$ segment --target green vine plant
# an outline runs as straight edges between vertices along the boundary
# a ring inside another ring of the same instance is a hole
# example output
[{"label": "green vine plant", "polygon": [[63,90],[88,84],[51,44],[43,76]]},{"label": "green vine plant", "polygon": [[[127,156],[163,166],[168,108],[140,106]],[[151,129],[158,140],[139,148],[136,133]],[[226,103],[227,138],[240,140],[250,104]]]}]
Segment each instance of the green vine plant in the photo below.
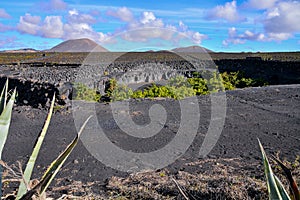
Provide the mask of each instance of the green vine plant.
[{"label": "green vine plant", "polygon": [[166,98],[181,99],[197,95],[206,95],[212,93],[219,92],[227,90],[233,90],[237,88],[241,88],[257,86],[263,86],[268,84],[264,81],[259,79],[246,78],[242,72],[225,72],[221,73],[206,71],[201,72],[194,72],[191,78],[187,78],[183,76],[177,76],[169,79],[166,85],[157,85],[154,83],[150,86],[147,87],[142,90],[138,90],[134,91],[127,86],[122,84],[118,84],[117,80],[113,78],[107,82],[105,91],[105,95],[101,96],[96,90],[88,87],[82,83],[78,83],[74,84],[75,92],[75,100],[81,100],[97,102],[103,101],[120,101],[132,98],[137,99],[144,98],[148,98],[152,99],[161,97]]}]

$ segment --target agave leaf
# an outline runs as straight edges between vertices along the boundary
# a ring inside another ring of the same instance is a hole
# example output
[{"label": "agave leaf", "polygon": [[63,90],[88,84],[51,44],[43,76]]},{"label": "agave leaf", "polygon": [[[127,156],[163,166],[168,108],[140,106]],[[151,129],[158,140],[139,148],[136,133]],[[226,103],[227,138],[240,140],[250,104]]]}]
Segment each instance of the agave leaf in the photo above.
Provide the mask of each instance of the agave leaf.
[{"label": "agave leaf", "polygon": [[3,111],[0,116],[0,159],[1,161],[3,147],[4,147],[7,137],[10,124],[11,120],[12,108],[15,100],[16,94],[16,88],[10,98],[10,99],[6,105],[4,110]]},{"label": "agave leaf", "polygon": [[7,98],[8,92],[8,78],[4,86],[0,96],[0,114],[2,113],[6,105]]},{"label": "agave leaf", "polygon": [[38,184],[32,189],[25,194],[20,200],[29,200],[35,194],[42,195],[45,191],[55,176],[61,168],[64,163],[78,142],[80,136],[89,120],[92,116],[90,116],[84,123],[76,136],[73,140],[61,154],[53,161],[44,174],[39,184]]},{"label": "agave leaf", "polygon": [[258,140],[260,149],[262,154],[264,167],[265,174],[267,181],[267,185],[268,189],[269,197],[270,200],[283,200],[283,199],[280,192],[275,179],[274,176],[273,172],[270,165],[267,157],[263,147],[259,139]]},{"label": "agave leaf", "polygon": [[[27,191],[26,184],[29,183],[31,176],[39,151],[41,147],[47,131],[52,116],[55,99],[55,94],[54,94],[48,115],[43,128],[37,140],[31,155],[27,163],[26,168],[24,172],[23,181],[21,181],[19,187],[17,195],[17,199],[20,199]],[[23,182],[26,181],[26,183]]]},{"label": "agave leaf", "polygon": [[300,194],[299,189],[296,182],[293,177],[290,169],[283,164],[279,159],[273,156],[273,158],[279,165],[281,167],[285,174],[287,179],[288,179],[290,186],[291,189],[294,196],[294,199],[296,200],[300,200]]},{"label": "agave leaf", "polygon": [[[2,153],[4,146],[5,145],[8,133],[11,120],[11,118],[12,110],[16,95],[16,88],[14,91],[8,102],[7,103],[8,89],[8,80],[7,78],[6,84],[3,89],[0,96],[0,161],[2,158]],[[0,165],[0,197],[2,197],[2,174],[3,170],[2,165]]]},{"label": "agave leaf", "polygon": [[276,182],[277,187],[283,200],[291,200],[291,197],[290,199],[289,195],[285,189],[282,183],[276,175],[273,175]]}]

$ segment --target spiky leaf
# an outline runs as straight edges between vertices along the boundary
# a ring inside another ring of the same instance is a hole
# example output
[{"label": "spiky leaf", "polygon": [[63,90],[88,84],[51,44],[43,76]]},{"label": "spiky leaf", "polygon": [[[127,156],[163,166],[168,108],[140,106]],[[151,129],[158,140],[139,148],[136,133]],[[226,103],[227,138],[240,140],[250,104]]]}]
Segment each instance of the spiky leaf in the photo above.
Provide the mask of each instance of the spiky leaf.
[{"label": "spiky leaf", "polygon": [[8,78],[4,86],[0,96],[0,114],[2,113],[6,105],[7,98],[8,92]]},{"label": "spiky leaf", "polygon": [[273,159],[277,162],[284,172],[286,177],[288,180],[290,185],[291,191],[293,194],[295,200],[300,200],[300,194],[299,189],[296,182],[293,177],[290,169],[286,166],[277,158],[273,156]]},{"label": "spiky leaf", "polygon": [[277,187],[283,200],[289,200],[290,198],[282,183],[276,175],[273,175],[276,182]]},{"label": "spiky leaf", "polygon": [[17,199],[20,199],[27,191],[26,185],[29,183],[34,166],[41,147],[46,134],[47,130],[49,126],[53,111],[54,104],[55,100],[55,96],[54,94],[48,115],[43,128],[37,140],[31,155],[27,163],[26,168],[24,172],[23,179],[20,183],[17,195]]},{"label": "spiky leaf", "polygon": [[16,95],[16,89],[15,89],[12,95],[7,103],[4,107],[5,107],[3,111],[0,116],[0,160],[2,156],[2,151],[6,141],[8,133],[11,120],[11,118],[12,110]]},{"label": "spiky leaf", "polygon": [[33,195],[35,194],[42,195],[45,191],[55,176],[61,168],[64,163],[78,142],[80,136],[89,120],[92,116],[90,116],[84,123],[81,128],[77,135],[73,140],[61,154],[53,161],[44,174],[39,184],[38,184],[31,190],[26,193],[20,200],[30,200]]},{"label": "spiky leaf", "polygon": [[270,200],[290,200],[289,196],[282,193],[284,191],[285,191],[283,186],[280,181],[276,180],[275,176],[269,163],[267,156],[261,143],[259,139],[258,140],[260,149],[262,154],[264,167],[265,175],[266,176],[268,189],[269,197]]}]

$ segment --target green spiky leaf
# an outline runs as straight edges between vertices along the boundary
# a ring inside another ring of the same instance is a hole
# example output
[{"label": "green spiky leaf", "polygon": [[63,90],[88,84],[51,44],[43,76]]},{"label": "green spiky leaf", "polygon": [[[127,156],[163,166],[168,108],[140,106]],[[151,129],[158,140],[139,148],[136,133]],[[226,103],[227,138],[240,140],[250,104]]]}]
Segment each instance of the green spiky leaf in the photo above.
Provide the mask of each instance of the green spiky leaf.
[{"label": "green spiky leaf", "polygon": [[20,200],[27,200],[31,199],[34,194],[42,195],[50,184],[51,182],[59,171],[66,160],[78,142],[80,136],[89,120],[92,116],[90,116],[84,123],[81,128],[77,135],[73,140],[61,154],[53,161],[44,174],[40,182],[32,189],[25,194]]},{"label": "green spiky leaf", "polygon": [[20,183],[17,195],[17,199],[20,199],[27,191],[27,187],[25,186],[29,183],[31,176],[32,172],[34,168],[35,163],[41,147],[46,134],[47,130],[49,126],[53,111],[54,104],[55,100],[55,96],[54,94],[48,115],[43,128],[37,140],[31,155],[27,163],[26,168],[24,172],[23,179]]},{"label": "green spiky leaf", "polygon": [[[11,120],[12,110],[13,106],[16,96],[16,88],[7,103],[8,91],[8,78],[5,85],[6,86],[4,86],[0,96],[0,161],[2,158],[2,153],[8,134],[10,124]],[[0,166],[0,198],[2,195],[2,189],[1,191],[2,185],[2,175],[3,169],[1,165]]]},{"label": "green spiky leaf", "polygon": [[286,166],[277,158],[273,156],[273,159],[277,162],[284,172],[285,175],[288,180],[290,185],[291,191],[293,194],[295,200],[300,200],[300,194],[299,189],[297,185],[297,183],[294,179],[292,175],[291,170]]},{"label": "green spiky leaf", "polygon": [[1,93],[0,100],[0,114],[2,113],[6,105],[8,92],[8,78],[5,84]]},{"label": "green spiky leaf", "polygon": [[[4,102],[5,105],[3,111],[0,116],[0,160],[2,156],[2,151],[4,147],[7,137],[11,120],[11,118],[12,110],[16,95],[16,89],[15,89],[12,95],[6,105]],[[3,95],[6,96],[7,94]]]},{"label": "green spiky leaf", "polygon": [[270,200],[290,200],[290,198],[287,193],[282,184],[279,180],[274,174],[268,160],[267,156],[261,143],[259,139],[258,140],[260,149],[262,154],[264,167],[265,175],[266,176],[268,189],[269,197]]},{"label": "green spiky leaf", "polygon": [[276,175],[273,175],[276,182],[277,187],[283,200],[289,200],[290,198],[282,183]]}]

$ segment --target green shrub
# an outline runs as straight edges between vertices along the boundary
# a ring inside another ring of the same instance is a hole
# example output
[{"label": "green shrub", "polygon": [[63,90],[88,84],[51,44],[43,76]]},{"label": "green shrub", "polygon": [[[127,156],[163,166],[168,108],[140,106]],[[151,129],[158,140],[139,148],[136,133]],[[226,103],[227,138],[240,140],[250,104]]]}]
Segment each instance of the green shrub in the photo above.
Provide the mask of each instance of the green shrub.
[{"label": "green shrub", "polygon": [[195,96],[196,94],[193,88],[192,87],[182,86],[175,88],[177,87],[172,86],[168,86],[170,93],[171,94],[170,97],[176,99],[183,99],[187,97]]},{"label": "green shrub", "polygon": [[128,86],[122,85],[116,85],[113,90],[109,93],[110,100],[113,101],[119,101],[123,100],[128,99],[133,95],[133,93],[132,89],[127,87]]},{"label": "green shrub", "polygon": [[258,84],[262,84],[263,80],[258,81],[253,79],[244,77],[244,73],[238,72],[229,72],[231,73],[224,72],[220,74],[214,71],[213,72],[206,70],[207,71],[195,72],[192,73],[193,78],[186,78],[183,76],[177,76],[169,79],[167,85],[163,86],[159,86],[155,84],[143,90],[132,91],[132,90],[124,85],[118,85],[117,81],[114,79],[109,80],[106,91],[106,95],[111,101],[115,101],[133,98],[137,99],[140,98],[149,98],[164,97],[168,98],[181,99],[192,96],[197,95],[206,95],[212,93],[228,90],[232,90],[236,88],[241,88],[253,86],[258,86]]},{"label": "green shrub", "polygon": [[74,86],[74,99],[77,100],[82,100],[94,102],[99,102],[101,98],[101,96],[97,91],[97,90],[89,88],[89,87],[82,83],[75,83]]},{"label": "green shrub", "polygon": [[116,79],[112,78],[114,79],[111,79],[109,80],[105,90],[105,93],[108,95],[106,96],[111,96],[112,92],[114,91],[118,84],[117,83]]},{"label": "green shrub", "polygon": [[189,85],[190,84],[194,91],[196,95],[204,95],[210,93],[208,92],[207,81],[205,79],[201,78],[189,78],[188,81]]}]

